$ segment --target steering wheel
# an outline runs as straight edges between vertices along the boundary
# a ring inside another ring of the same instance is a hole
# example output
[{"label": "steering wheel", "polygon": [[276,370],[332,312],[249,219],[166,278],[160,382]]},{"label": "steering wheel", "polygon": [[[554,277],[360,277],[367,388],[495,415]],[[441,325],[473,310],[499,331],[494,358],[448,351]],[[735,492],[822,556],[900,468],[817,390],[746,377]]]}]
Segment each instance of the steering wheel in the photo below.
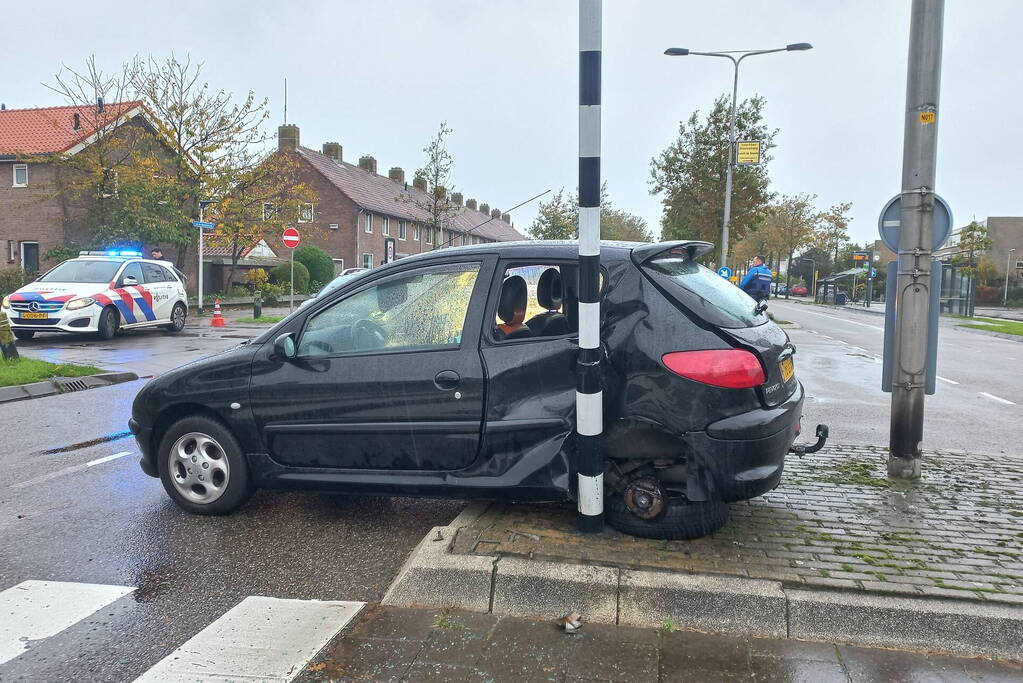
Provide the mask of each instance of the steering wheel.
[{"label": "steering wheel", "polygon": [[387,336],[385,329],[379,324],[369,319],[362,319],[355,323],[353,327],[353,337],[354,347],[358,350],[380,348],[386,344]]}]

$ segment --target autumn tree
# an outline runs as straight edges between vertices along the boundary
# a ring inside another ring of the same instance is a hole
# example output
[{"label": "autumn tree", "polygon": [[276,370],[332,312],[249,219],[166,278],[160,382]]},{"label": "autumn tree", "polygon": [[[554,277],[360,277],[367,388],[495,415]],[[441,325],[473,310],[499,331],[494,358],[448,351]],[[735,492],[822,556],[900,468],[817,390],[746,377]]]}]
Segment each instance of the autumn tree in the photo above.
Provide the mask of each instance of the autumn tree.
[{"label": "autumn tree", "polygon": [[[540,204],[537,216],[529,230],[532,239],[562,240],[576,239],[578,235],[578,202],[576,194],[566,195],[563,187],[549,200]],[[600,229],[601,239],[608,240],[637,241],[652,241],[652,236],[644,219],[621,209],[614,208],[610,200],[606,182],[601,186]]]},{"label": "autumn tree", "polygon": [[839,258],[839,250],[848,240],[849,213],[852,207],[851,202],[836,204],[821,214],[821,219],[813,237],[814,245],[826,250],[830,249],[833,253],[833,258],[837,262]]},{"label": "autumn tree", "polygon": [[[688,120],[680,123],[678,138],[651,161],[651,195],[662,195],[661,239],[697,239],[718,243],[721,233],[729,149],[729,98],[722,96],[716,100],[707,116],[701,120],[699,111],[693,113]],[[742,240],[749,230],[764,220],[767,207],[775,195],[769,189],[768,165],[772,158],[769,153],[777,130],[769,129],[762,119],[765,101],[761,96],[740,102],[737,109],[736,138],[762,141],[762,164],[735,166],[733,170],[730,240]]]},{"label": "autumn tree", "polygon": [[968,225],[959,230],[958,252],[953,258],[953,263],[959,267],[960,271],[972,277],[976,277],[978,273],[977,260],[977,254],[987,252],[995,242],[989,237],[987,227],[973,219]]},{"label": "autumn tree", "polygon": [[[767,209],[764,225],[760,229],[768,243],[781,254],[785,254],[790,265],[795,252],[811,244],[811,240],[821,221],[821,215],[814,205],[815,196],[804,194],[782,196],[781,200]],[[791,267],[786,282],[791,282]]]}]

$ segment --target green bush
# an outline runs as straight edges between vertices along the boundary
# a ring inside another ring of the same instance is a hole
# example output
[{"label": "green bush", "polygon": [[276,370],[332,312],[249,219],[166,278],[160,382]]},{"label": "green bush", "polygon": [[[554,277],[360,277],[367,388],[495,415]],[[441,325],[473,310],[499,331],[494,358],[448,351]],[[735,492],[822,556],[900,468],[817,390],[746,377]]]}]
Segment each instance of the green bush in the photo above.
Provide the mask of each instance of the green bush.
[{"label": "green bush", "polygon": [[263,299],[262,303],[268,305],[273,305],[279,303],[282,299],[286,298],[285,288],[279,285],[271,284],[268,283],[260,287]]},{"label": "green bush", "polygon": [[[281,285],[285,291],[290,291],[291,267],[291,263],[284,263],[272,269],[269,274],[269,279],[271,283]],[[296,293],[307,293],[310,279],[309,271],[304,264],[296,260],[294,264],[294,280]]]},{"label": "green bush", "polygon": [[227,294],[227,297],[232,298],[243,298],[251,296],[251,293],[249,289],[243,286],[235,285],[230,288]]},{"label": "green bush", "polygon": [[20,268],[9,268],[11,269],[0,270],[0,297],[5,296],[31,282],[34,278],[30,273]]},{"label": "green bush", "polygon": [[296,263],[303,263],[308,270],[310,281],[325,283],[334,278],[334,264],[329,254],[321,248],[313,245],[301,245],[295,251],[294,256]]}]

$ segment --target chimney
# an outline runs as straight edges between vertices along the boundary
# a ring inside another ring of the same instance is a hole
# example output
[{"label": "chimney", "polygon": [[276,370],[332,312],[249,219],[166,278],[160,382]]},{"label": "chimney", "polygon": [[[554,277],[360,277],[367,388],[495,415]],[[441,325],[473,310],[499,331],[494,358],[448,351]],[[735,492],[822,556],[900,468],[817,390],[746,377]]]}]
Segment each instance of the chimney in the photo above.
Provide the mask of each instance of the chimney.
[{"label": "chimney", "polygon": [[377,170],[377,163],[374,157],[370,155],[365,155],[360,158],[358,164],[360,168],[376,174]]},{"label": "chimney", "polygon": [[73,113],[73,129],[77,131],[81,129],[80,113]]},{"label": "chimney", "polygon": [[103,99],[102,97],[98,97],[96,103],[96,107],[97,113],[104,113],[105,109]]},{"label": "chimney", "polygon": [[427,181],[425,177],[417,174],[413,180],[413,186],[418,190],[425,192],[427,191]]},{"label": "chimney", "polygon": [[5,103],[0,103],[0,111],[6,110],[6,106]]},{"label": "chimney", "polygon": [[484,214],[490,214],[490,208],[489,204],[485,203],[481,203],[478,210]]},{"label": "chimney", "polygon": [[399,167],[392,167],[389,171],[388,177],[393,181],[400,185],[404,185],[405,181],[405,173],[403,169]]},{"label": "chimney", "polygon": [[322,153],[336,162],[340,164],[342,160],[342,146],[336,142],[327,142],[322,144]]},{"label": "chimney", "polygon": [[494,208],[490,213],[491,217],[494,218],[500,218],[501,216],[501,212],[498,208]]},{"label": "chimney", "polygon": [[297,125],[291,124],[285,124],[278,127],[278,150],[281,152],[292,152],[296,151],[299,144],[299,129]]},{"label": "chimney", "polygon": [[451,198],[454,204],[461,206],[463,205],[463,197],[462,193],[456,192],[457,193],[452,193]]},{"label": "chimney", "polygon": [[511,217],[509,213],[504,213],[502,214],[501,215],[501,220],[506,223],[511,224]]},{"label": "chimney", "polygon": [[466,207],[472,210],[477,210],[477,201],[473,198],[469,198],[465,203]]}]

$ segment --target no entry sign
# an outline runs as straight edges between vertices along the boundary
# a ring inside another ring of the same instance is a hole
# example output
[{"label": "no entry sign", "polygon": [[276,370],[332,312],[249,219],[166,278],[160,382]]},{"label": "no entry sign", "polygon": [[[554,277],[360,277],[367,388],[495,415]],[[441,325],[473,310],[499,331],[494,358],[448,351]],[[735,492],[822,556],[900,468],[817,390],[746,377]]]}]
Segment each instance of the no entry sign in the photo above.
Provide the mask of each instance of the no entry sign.
[{"label": "no entry sign", "polygon": [[295,227],[289,227],[284,230],[282,238],[284,246],[294,250],[300,243],[300,233]]}]

